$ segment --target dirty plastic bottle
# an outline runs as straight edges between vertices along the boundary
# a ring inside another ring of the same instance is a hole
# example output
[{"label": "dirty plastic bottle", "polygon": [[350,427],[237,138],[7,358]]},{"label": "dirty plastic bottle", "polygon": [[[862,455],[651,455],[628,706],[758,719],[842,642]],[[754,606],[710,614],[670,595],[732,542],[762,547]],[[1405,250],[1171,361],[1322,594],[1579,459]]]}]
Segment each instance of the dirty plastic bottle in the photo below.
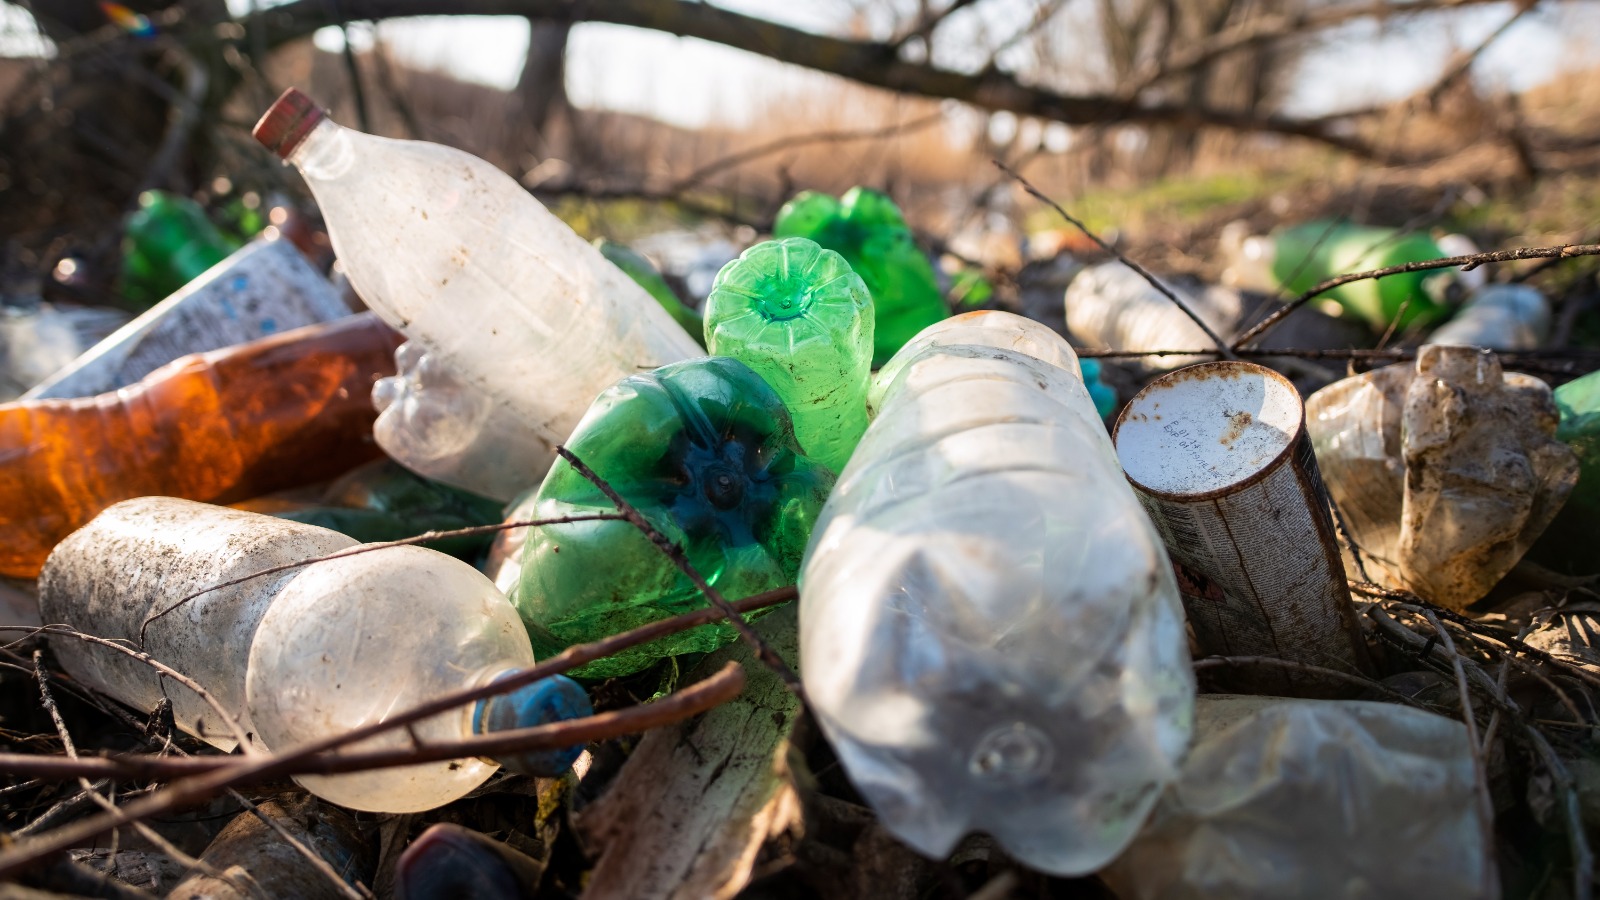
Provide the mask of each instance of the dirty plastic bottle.
[{"label": "dirty plastic bottle", "polygon": [[118,391],[82,399],[23,401],[0,405],[0,447],[7,456],[0,484],[0,575],[34,577],[55,543],[114,502],[138,496],[167,495],[225,503],[332,477],[378,454],[367,438],[374,415],[366,397],[374,380],[387,372],[397,335],[372,316],[362,314],[218,351],[183,357]]},{"label": "dirty plastic bottle", "polygon": [[594,245],[606,259],[613,263],[653,297],[687,333],[703,346],[704,340],[704,324],[700,314],[683,303],[648,258],[624,244],[604,238],[594,240]]},{"label": "dirty plastic bottle", "polygon": [[166,896],[180,900],[255,900],[262,897],[293,897],[299,900],[341,900],[348,892],[281,835],[279,829],[288,833],[336,871],[344,885],[370,883],[377,863],[378,839],[352,814],[303,794],[293,794],[283,799],[260,802],[254,809],[241,812],[218,833],[200,857],[202,865],[189,872]]},{"label": "dirty plastic bottle", "polygon": [[1472,294],[1457,314],[1427,338],[1428,343],[1480,347],[1499,350],[1522,350],[1536,348],[1547,337],[1551,322],[1551,312],[1548,302],[1540,291],[1529,286],[1514,284],[1494,284]]},{"label": "dirty plastic bottle", "polygon": [[[1334,276],[1435,259],[1445,255],[1431,237],[1422,233],[1403,233],[1394,229],[1325,221],[1310,222],[1274,232],[1255,252],[1267,262],[1279,286],[1290,295],[1299,294]],[[1433,323],[1447,316],[1454,303],[1451,288],[1459,274],[1451,270],[1430,270],[1351,282],[1320,295],[1381,333],[1398,321],[1397,330]]]},{"label": "dirty plastic bottle", "polygon": [[[801,454],[784,402],[753,370],[735,359],[712,357],[685,361],[621,380],[597,399],[566,446],[684,552],[706,581],[730,600],[793,584],[811,527],[835,478],[826,466]],[[704,595],[656,546],[628,521],[610,520],[529,527],[521,556],[520,582],[511,597],[529,630],[536,652],[543,655],[706,606]],[[728,623],[714,623],[671,635],[574,670],[576,677],[608,677],[635,672],[666,656],[714,650],[737,635]],[[564,459],[558,460],[530,505],[522,503],[513,515],[544,519],[615,512],[613,503]]]},{"label": "dirty plastic bottle", "polygon": [[[1166,551],[1128,485],[1067,344],[1046,327],[1004,312],[961,315],[924,331],[883,368],[877,414],[816,523],[800,579],[801,671],[810,704],[851,780],[891,833],[926,855],[943,857],[967,831],[985,831],[1021,863],[1055,875],[1093,872],[1121,852],[1176,769],[1188,742],[1195,691],[1178,591]],[[1039,357],[1023,350],[1029,343],[1046,348]]]},{"label": "dirty plastic bottle", "polygon": [[123,247],[123,292],[128,299],[143,306],[154,304],[198,277],[238,248],[239,244],[223,236],[207,217],[203,209],[190,198],[152,189],[139,195],[139,209],[127,219]]},{"label": "dirty plastic bottle", "polygon": [[1284,897],[1324,900],[1389,897],[1487,900],[1500,896],[1494,862],[1482,852],[1488,838],[1478,812],[1473,750],[1464,724],[1429,711],[1383,702],[1294,700],[1254,696],[1204,695],[1197,698],[1194,748],[1131,847],[1101,875],[1119,896],[1131,900],[1273,900]]},{"label": "dirty plastic bottle", "polygon": [[881,366],[902,346],[924,328],[950,315],[939,291],[932,265],[917,247],[900,210],[887,195],[858,185],[839,198],[813,191],[802,192],[785,204],[776,217],[773,232],[775,238],[804,237],[840,254],[862,278],[872,296],[875,321],[873,336],[873,367]]},{"label": "dirty plastic bottle", "polygon": [[[205,686],[265,748],[281,750],[360,727],[454,691],[483,684],[534,664],[532,649],[512,607],[485,577],[463,562],[417,546],[389,547],[278,572],[212,590],[179,605],[185,596],[259,571],[357,547],[355,540],[332,531],[263,515],[166,497],[143,497],[114,505],[59,544],[39,578],[42,617],[102,637],[128,640]],[[476,758],[328,776],[297,776],[302,786],[326,800],[354,809],[397,813],[432,809],[461,797],[488,778],[497,766]],[[144,710],[169,696],[177,726],[225,750],[237,744],[211,707],[130,657],[68,638],[54,638],[51,646],[64,669],[81,683]],[[425,742],[459,741],[480,732],[530,726],[586,714],[587,698],[573,682],[547,680],[415,723],[416,737]],[[413,744],[404,728],[361,742],[362,750],[405,748]],[[567,753],[568,766],[582,748]]]},{"label": "dirty plastic bottle", "polygon": [[1559,425],[1555,436],[1576,454],[1580,469],[1578,481],[1560,511],[1528,553],[1533,561],[1568,575],[1600,574],[1600,554],[1596,537],[1600,532],[1600,371],[1576,379],[1555,389],[1553,399],[1559,414]]},{"label": "dirty plastic bottle", "polygon": [[[620,378],[702,353],[700,347],[648,294],[499,169],[460,150],[429,143],[381,138],[342,128],[293,87],[270,108],[255,128],[256,138],[299,170],[322,209],[333,246],[354,288],[371,309],[415,343],[469,396],[493,412],[478,419],[460,416],[456,429],[465,436],[462,450],[451,458],[463,465],[498,454],[536,458],[521,486],[536,484],[595,396]],[[395,430],[378,430],[378,441],[392,457],[425,475],[502,499],[463,478],[412,464],[408,444],[394,444]]]},{"label": "dirty plastic bottle", "polygon": [[871,298],[864,283],[840,255],[802,237],[758,243],[721,270],[706,303],[706,333],[710,353],[743,361],[774,389],[792,414],[795,436],[804,452],[836,472],[842,469],[867,426],[866,390],[870,375],[874,327]]},{"label": "dirty plastic bottle", "polygon": [[[1067,329],[1088,347],[1119,351],[1146,351],[1212,348],[1215,344],[1195,322],[1142,276],[1119,261],[1110,261],[1083,269],[1071,280],[1064,298]],[[1214,331],[1225,338],[1230,337],[1243,309],[1237,292],[1215,286],[1196,293],[1164,281]],[[1199,356],[1166,356],[1131,357],[1126,364],[1148,371],[1176,368],[1202,361]]]}]

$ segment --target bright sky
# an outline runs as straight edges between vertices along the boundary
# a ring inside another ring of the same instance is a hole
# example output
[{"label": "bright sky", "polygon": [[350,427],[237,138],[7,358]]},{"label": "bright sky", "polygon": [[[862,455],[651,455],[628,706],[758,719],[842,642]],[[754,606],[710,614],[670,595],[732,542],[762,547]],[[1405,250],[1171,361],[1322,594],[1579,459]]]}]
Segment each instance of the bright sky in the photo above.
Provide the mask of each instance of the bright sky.
[{"label": "bright sky", "polygon": [[[568,56],[568,89],[575,103],[651,115],[691,128],[715,122],[737,126],[774,91],[814,83],[814,75],[726,47],[644,30],[599,24],[580,24],[573,29]],[[1511,13],[1512,3],[1503,1],[1428,20],[1450,25],[1383,33],[1369,24],[1350,29],[1308,58],[1290,98],[1294,113],[1321,113],[1405,95],[1425,85],[1455,48],[1475,45]],[[376,27],[399,57],[502,88],[514,85],[528,43],[528,26],[523,18],[443,17],[431,19],[391,20]],[[1544,81],[1564,70],[1600,63],[1600,6],[1579,2],[1546,3],[1509,30],[1481,59],[1473,72],[1486,86],[1524,88]],[[844,0],[719,0],[718,5],[817,31],[839,31],[853,8]],[[26,16],[9,4],[0,4],[0,52],[27,52],[28,40],[16,27]],[[996,20],[1027,15],[1032,0],[1001,0],[973,7]],[[326,28],[314,37],[320,48],[337,51],[343,44],[339,30]],[[237,13],[256,5],[272,5],[274,0],[227,0]],[[370,41],[370,32],[365,25],[355,27],[353,41]],[[867,22],[868,28],[883,28],[883,22]]]}]

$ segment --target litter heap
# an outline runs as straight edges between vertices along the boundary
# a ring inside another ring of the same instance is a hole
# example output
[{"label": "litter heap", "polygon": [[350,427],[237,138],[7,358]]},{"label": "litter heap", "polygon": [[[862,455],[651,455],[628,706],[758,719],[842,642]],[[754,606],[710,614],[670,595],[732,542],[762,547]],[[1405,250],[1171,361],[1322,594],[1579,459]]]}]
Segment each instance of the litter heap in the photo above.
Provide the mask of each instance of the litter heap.
[{"label": "litter heap", "polygon": [[[536,890],[547,861],[449,821],[432,825],[380,872],[355,812],[414,813],[473,801],[501,768],[536,777],[543,818],[593,762],[582,742],[504,753],[474,753],[485,740],[547,725],[593,722],[591,700],[730,648],[740,631],[726,620],[668,632],[552,676],[541,661],[719,602],[799,585],[797,667],[805,701],[855,792],[886,830],[920,854],[945,859],[981,831],[1017,864],[1057,877],[1096,874],[1122,897],[1497,897],[1501,878],[1486,763],[1461,717],[1394,702],[1421,663],[1381,647],[1350,594],[1352,580],[1453,611],[1482,601],[1528,556],[1568,576],[1593,574],[1600,374],[1557,388],[1503,368],[1494,352],[1536,346],[1548,329],[1549,307],[1532,288],[1467,284],[1451,272],[1345,285],[1327,297],[1374,331],[1422,329],[1463,310],[1409,361],[1303,393],[1279,372],[1247,362],[1144,357],[1145,386],[1115,416],[1117,393],[1057,330],[1100,350],[1196,349],[1243,330],[1241,295],[1200,285],[1176,293],[1206,328],[1120,263],[1088,267],[1071,282],[1056,329],[998,310],[950,316],[934,271],[889,197],[860,187],[839,198],[807,192],[783,208],[773,235],[723,267],[698,311],[627,247],[587,244],[506,175],[467,153],[348,131],[292,88],[262,118],[256,137],[305,177],[361,305],[359,315],[284,241],[231,247],[178,198],[151,196],[130,227],[129,285],[169,296],[0,413],[0,572],[37,581],[42,620],[135,646],[207,687],[201,698],[117,649],[52,633],[53,658],[76,683],[146,713],[168,702],[175,727],[221,750],[277,754],[360,730],[366,738],[343,751],[407,764],[295,775],[311,796],[261,809],[352,882],[387,884],[396,896],[515,896]],[[1237,242],[1236,274],[1297,293],[1339,273],[1442,255],[1433,240],[1328,222]],[[269,892],[299,893],[305,854],[281,857],[278,832],[245,815],[225,828],[201,860],[247,871]],[[422,546],[379,545],[432,529],[469,529]],[[781,759],[778,740],[748,737],[747,758]],[[447,759],[396,759],[422,746],[457,748]]]}]

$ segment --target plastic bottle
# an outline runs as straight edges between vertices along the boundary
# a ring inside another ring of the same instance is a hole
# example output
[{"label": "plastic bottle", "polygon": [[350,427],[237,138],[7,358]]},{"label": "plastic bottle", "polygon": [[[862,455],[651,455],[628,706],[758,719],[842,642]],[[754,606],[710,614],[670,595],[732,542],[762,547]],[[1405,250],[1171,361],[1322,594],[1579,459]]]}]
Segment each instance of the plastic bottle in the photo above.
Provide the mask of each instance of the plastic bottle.
[{"label": "plastic bottle", "polygon": [[374,379],[387,372],[397,335],[373,317],[365,314],[293,331],[236,347],[182,357],[127,388],[85,399],[24,401],[0,405],[0,451],[8,454],[0,484],[0,575],[33,578],[56,542],[114,502],[138,496],[166,495],[226,503],[334,476],[377,455],[367,436],[374,416],[366,396]]},{"label": "plastic bottle", "polygon": [[84,348],[71,321],[49,304],[35,300],[29,302],[0,304],[0,400],[12,400],[73,361]]},{"label": "plastic bottle", "polygon": [[[1269,266],[1278,285],[1289,295],[1299,294],[1332,277],[1408,263],[1436,259],[1445,255],[1433,239],[1422,233],[1403,233],[1390,228],[1363,226],[1345,222],[1314,221],[1274,232],[1268,242],[1257,245],[1256,252]],[[1430,270],[1356,281],[1335,288],[1321,295],[1381,333],[1398,321],[1397,330],[1436,322],[1446,316],[1453,305],[1450,288],[1458,274],[1450,270]]]},{"label": "plastic bottle", "polygon": [[[1213,348],[1214,343],[1188,315],[1135,271],[1115,260],[1082,269],[1069,284],[1064,299],[1067,328],[1076,338],[1092,348],[1120,351],[1188,350]],[[1229,337],[1242,312],[1239,294],[1216,286],[1197,293],[1171,284],[1167,285],[1220,336]],[[1147,371],[1175,368],[1203,361],[1200,357],[1167,355],[1129,358],[1125,363]]]},{"label": "plastic bottle", "polygon": [[1559,414],[1559,424],[1555,437],[1567,445],[1576,454],[1580,468],[1578,482],[1555,518],[1529,552],[1529,557],[1538,563],[1569,575],[1586,575],[1600,573],[1600,554],[1597,550],[1596,534],[1600,534],[1600,371],[1579,378],[1554,389],[1553,399]]},{"label": "plastic bottle", "polygon": [[774,238],[804,237],[840,254],[864,281],[872,297],[874,310],[873,367],[880,366],[922,329],[950,315],[939,291],[932,266],[915,244],[912,233],[894,202],[882,193],[858,185],[839,198],[808,190],[791,199],[778,213],[773,229]]},{"label": "plastic bottle", "polygon": [[210,843],[200,857],[202,865],[189,872],[166,896],[180,900],[255,900],[262,897],[293,897],[297,900],[341,900],[348,893],[280,834],[280,828],[313,852],[314,857],[326,862],[348,886],[371,882],[379,851],[377,836],[350,813],[302,794],[293,794],[283,799],[260,802],[255,809],[239,813]]},{"label": "plastic bottle", "polygon": [[[1093,872],[1121,852],[1176,769],[1189,740],[1194,692],[1178,589],[1160,540],[1122,476],[1111,443],[1076,370],[1071,348],[1048,328],[1005,312],[962,315],[923,331],[881,371],[877,415],[817,521],[801,576],[801,667],[808,700],[854,785],[893,834],[924,854],[942,858],[968,830],[984,830],[1021,863],[1054,875]],[[1038,357],[1021,350],[1030,343],[1045,348]]]},{"label": "plastic bottle", "polygon": [[[648,294],[499,169],[469,154],[436,144],[380,138],[339,127],[299,91],[291,88],[269,109],[255,129],[257,139],[298,168],[322,209],[333,246],[353,286],[370,308],[425,352],[462,390],[494,412],[478,421],[461,419],[462,449],[450,458],[462,465],[500,454],[537,459],[521,486],[535,485],[594,397],[620,378],[702,353],[700,347]],[[412,464],[409,445],[393,443],[397,429],[379,429],[378,441],[392,457],[426,475],[486,494],[470,480]]]},{"label": "plastic bottle", "polygon": [[[282,571],[212,590],[179,605],[185,596],[247,575],[355,547],[356,541],[332,531],[263,515],[164,497],[144,497],[114,505],[59,545],[40,576],[40,608],[46,622],[65,622],[92,635],[129,641],[205,686],[265,748],[281,750],[364,726],[448,693],[479,685],[534,664],[533,654],[515,612],[488,580],[467,564],[423,547],[390,547]],[[329,776],[297,776],[304,788],[338,805],[381,813],[429,810],[461,797],[488,778],[497,766],[475,757]],[[177,726],[225,750],[237,744],[210,706],[126,655],[67,638],[52,638],[53,651],[65,670],[81,683],[144,710],[169,696]],[[475,733],[521,727],[586,714],[587,698],[575,684],[558,677],[415,723],[416,738],[424,742],[459,741]],[[412,747],[407,729],[396,729],[360,743],[363,750]],[[567,765],[582,749],[570,748]]]},{"label": "plastic bottle", "polygon": [[[810,529],[834,480],[832,471],[800,453],[784,402],[754,371],[734,359],[714,357],[685,361],[621,380],[597,399],[566,446],[683,551],[699,573],[726,598],[736,599],[794,583]],[[608,520],[530,527],[522,550],[520,581],[512,597],[540,655],[706,606],[704,595],[659,549],[628,521]],[[666,656],[710,651],[733,639],[736,633],[727,623],[715,623],[671,635],[574,670],[575,676],[597,678],[632,673]],[[564,459],[557,461],[531,504],[520,504],[513,515],[545,519],[615,512],[614,505]]]},{"label": "plastic bottle", "polygon": [[622,243],[601,238],[595,240],[594,244],[604,257],[614,264],[651,295],[688,334],[703,345],[704,341],[704,324],[700,314],[683,303],[648,258]]},{"label": "plastic bottle", "polygon": [[1117,396],[1115,390],[1103,382],[1101,368],[1101,362],[1097,359],[1082,359],[1080,363],[1081,374],[1097,411],[1103,418],[1117,410]]},{"label": "plastic bottle", "polygon": [[139,195],[139,209],[127,220],[123,246],[123,291],[128,299],[144,306],[154,304],[198,277],[238,248],[239,244],[229,240],[212,224],[201,207],[191,199],[162,191],[146,191]]},{"label": "plastic bottle", "polygon": [[1551,312],[1548,302],[1539,290],[1525,285],[1494,283],[1472,294],[1457,314],[1428,337],[1427,343],[1480,347],[1498,350],[1522,350],[1535,348],[1547,337],[1551,322]]},{"label": "plastic bottle", "polygon": [[722,269],[706,302],[706,331],[711,354],[739,359],[762,377],[788,406],[801,450],[835,472],[842,469],[867,426],[866,390],[870,375],[874,326],[871,297],[861,279],[838,254],[802,237],[759,243]]}]

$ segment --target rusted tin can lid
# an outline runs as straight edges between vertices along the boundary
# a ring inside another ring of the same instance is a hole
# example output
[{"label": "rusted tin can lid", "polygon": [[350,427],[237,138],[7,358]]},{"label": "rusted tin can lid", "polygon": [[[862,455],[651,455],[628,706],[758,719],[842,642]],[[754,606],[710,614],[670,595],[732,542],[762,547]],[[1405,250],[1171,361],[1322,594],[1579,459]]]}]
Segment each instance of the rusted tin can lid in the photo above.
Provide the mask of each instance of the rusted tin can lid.
[{"label": "rusted tin can lid", "polygon": [[1272,370],[1248,362],[1218,361],[1191,366],[1171,372],[1148,385],[1127,404],[1115,425],[1113,440],[1124,472],[1135,486],[1154,495],[1176,500],[1196,501],[1238,490],[1269,472],[1288,451],[1303,427],[1303,406],[1297,390],[1287,378]]}]

